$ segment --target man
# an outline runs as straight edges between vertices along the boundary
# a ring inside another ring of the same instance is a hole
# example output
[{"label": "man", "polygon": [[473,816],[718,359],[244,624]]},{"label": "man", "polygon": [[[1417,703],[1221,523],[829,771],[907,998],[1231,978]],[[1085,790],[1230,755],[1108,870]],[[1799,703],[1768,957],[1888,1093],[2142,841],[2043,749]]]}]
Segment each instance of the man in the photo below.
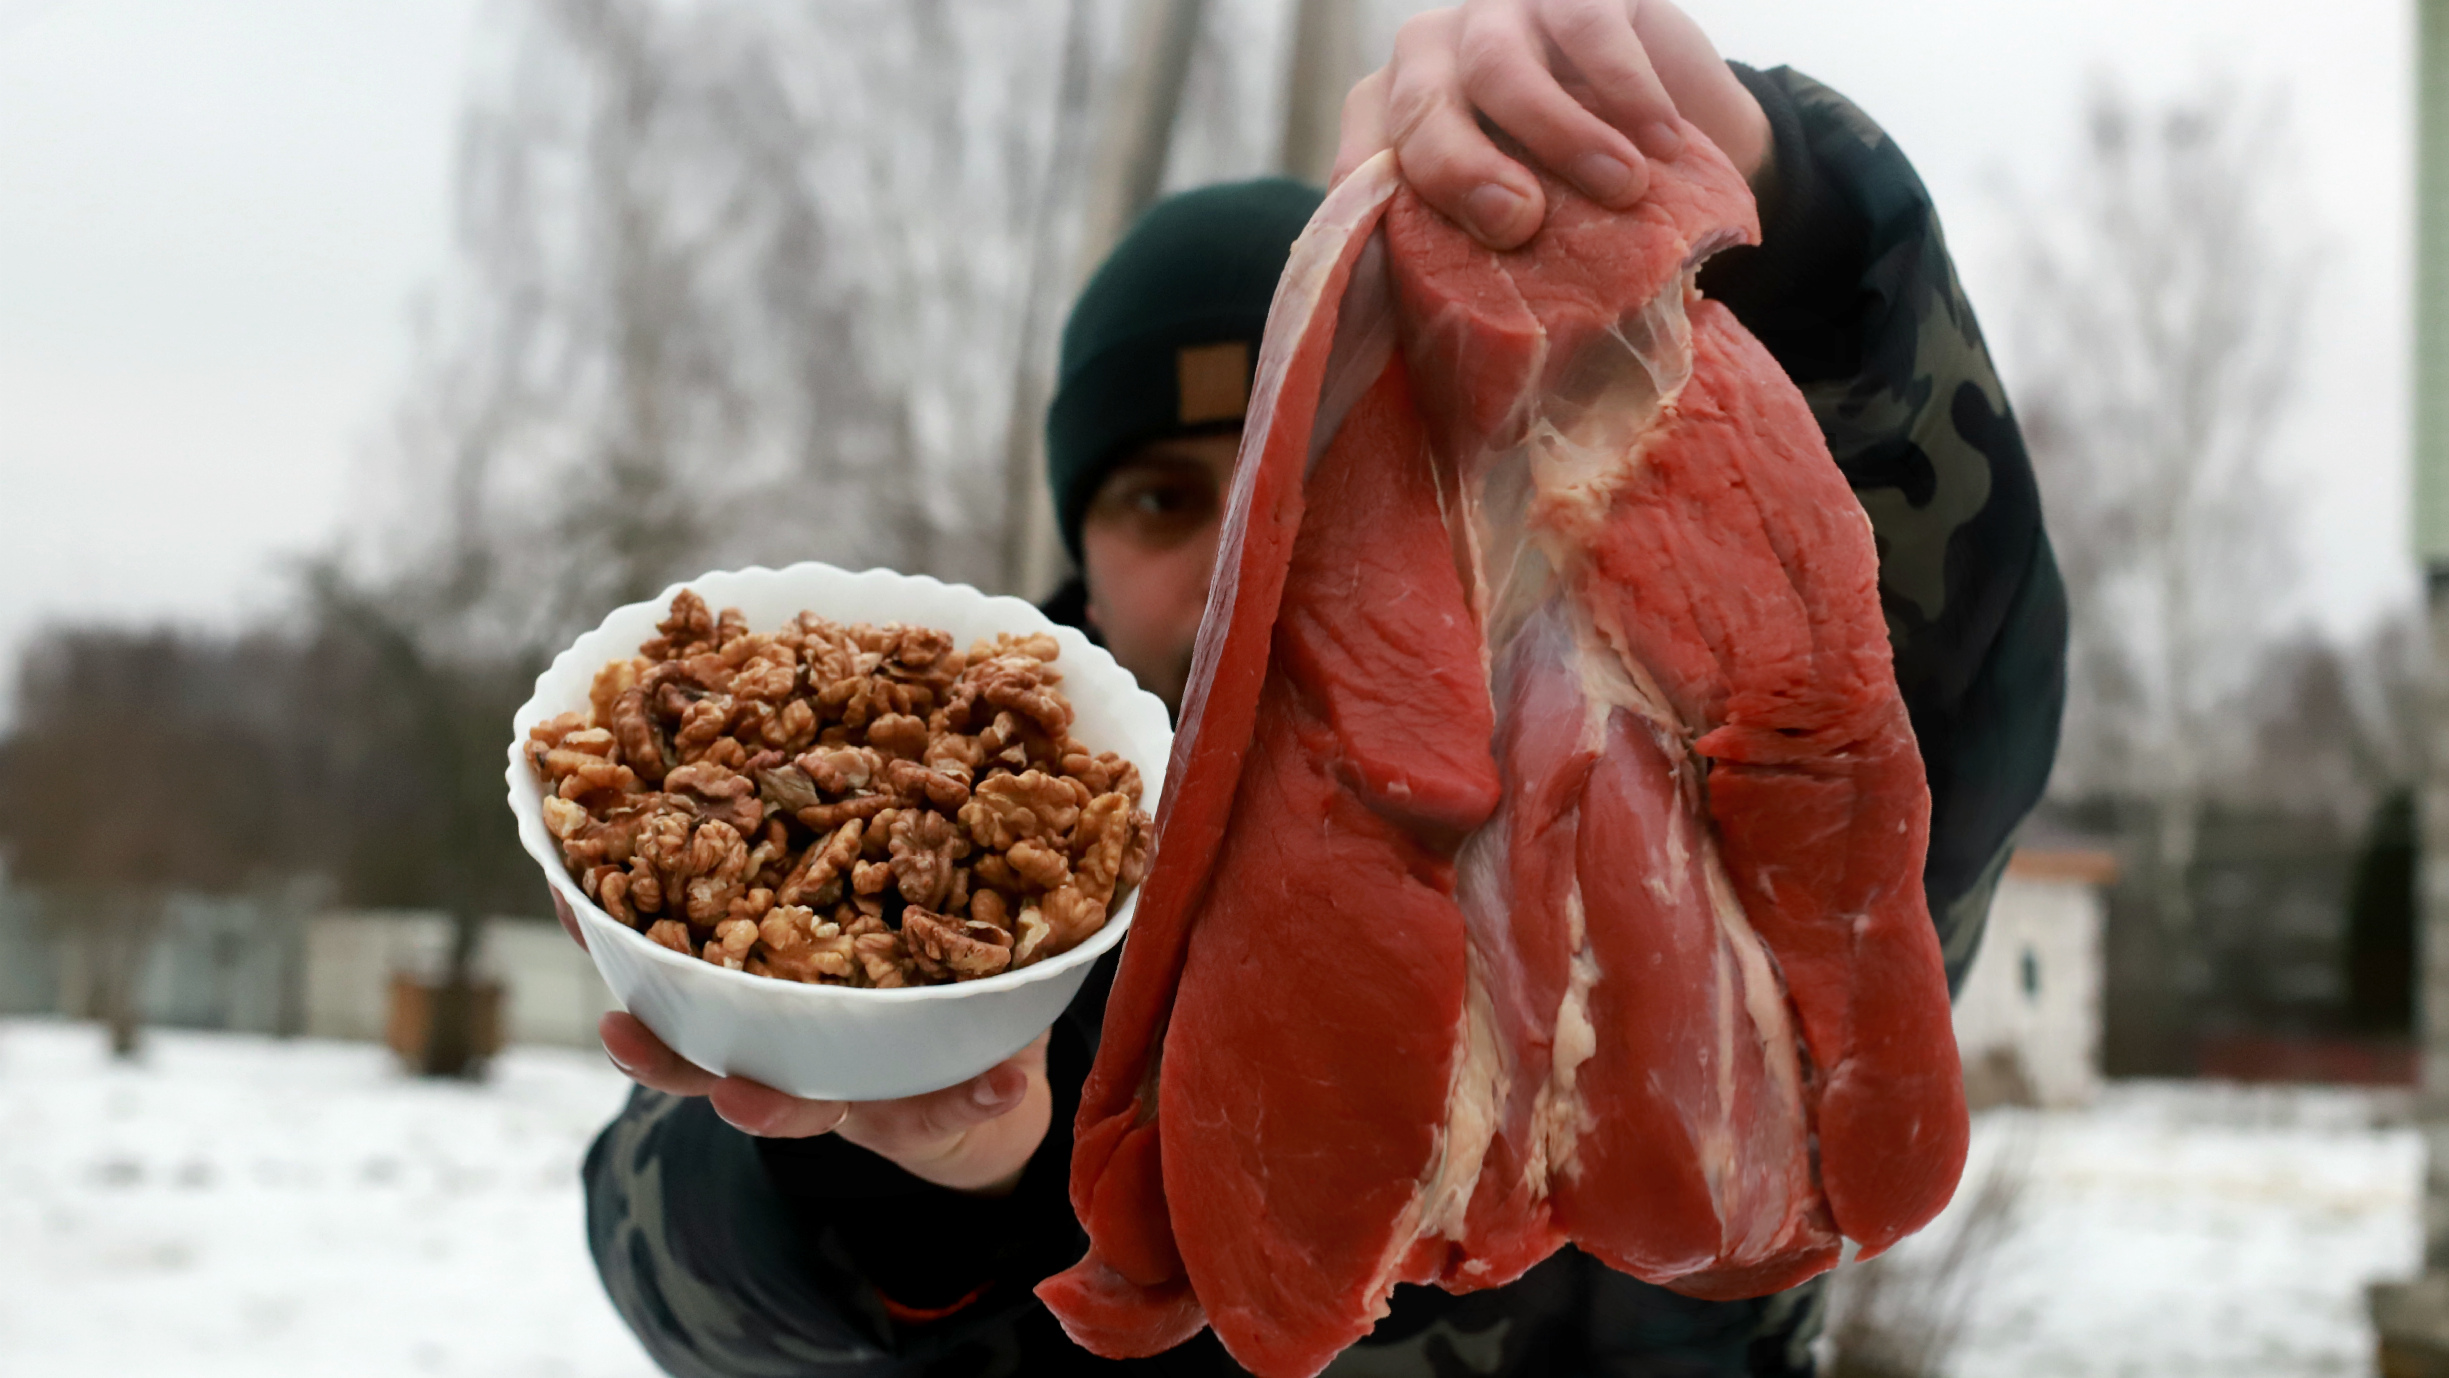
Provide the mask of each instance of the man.
[{"label": "man", "polygon": [[[1875,528],[1897,672],[1924,755],[1934,806],[1926,889],[1953,977],[1968,963],[2013,829],[2046,779],[2063,691],[2064,607],[2021,440],[1949,265],[1927,197],[1900,153],[1860,112],[1804,76],[1730,68],[1681,12],[1655,0],[1481,0],[1408,23],[1389,66],[1360,83],[1347,104],[1341,172],[1392,146],[1411,185],[1493,248],[1520,244],[1545,214],[1537,182],[1482,129],[1483,117],[1602,203],[1629,206],[1646,188],[1648,156],[1674,152],[1678,112],[1726,150],[1760,195],[1764,243],[1714,259],[1701,282],[1763,340],[1803,391]],[[1073,1349],[1028,1288],[1078,1257],[1082,1240],[1064,1194],[1071,1119],[1112,972],[1109,959],[1046,1038],[970,1083],[909,1101],[851,1106],[800,1100],[684,1064],[627,1015],[605,1020],[606,1050],[642,1087],[587,1161],[591,1244],[615,1303],[659,1362],[676,1374],[1100,1372],[1232,1372],[1211,1336],[1149,1361],[1111,1366]],[[1183,690],[1268,295],[1317,193],[1277,180],[1188,193],[1151,211],[1087,288],[1067,328],[1048,441],[1057,508],[1083,576],[1054,606],[1084,620],[1142,682],[1175,704]],[[1807,1374],[1820,1288],[1741,1303],[1697,1303],[1615,1274],[1568,1248],[1508,1287],[1464,1297],[1403,1287],[1380,1328],[1329,1372]]]}]

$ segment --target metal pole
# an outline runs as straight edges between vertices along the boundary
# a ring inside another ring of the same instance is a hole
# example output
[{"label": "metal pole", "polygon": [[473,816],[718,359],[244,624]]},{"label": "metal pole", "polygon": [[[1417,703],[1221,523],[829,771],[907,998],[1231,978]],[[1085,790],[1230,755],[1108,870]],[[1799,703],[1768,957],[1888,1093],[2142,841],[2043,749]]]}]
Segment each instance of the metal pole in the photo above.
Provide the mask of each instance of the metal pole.
[{"label": "metal pole", "polygon": [[2425,1273],[2411,1283],[2376,1284],[2371,1293],[2380,1371],[2389,1378],[2449,1378],[2449,0],[2421,0],[2418,15],[2415,348],[2413,383],[2416,552],[2425,569],[2429,650],[2419,823],[2418,964],[2415,980],[2422,1071],[2418,1110],[2427,1152],[2423,1207]]},{"label": "metal pole", "polygon": [[2427,570],[2428,672],[2423,704],[2425,722],[2419,819],[2418,960],[2416,1000],[2421,1069],[2419,1110],[2427,1151],[2423,1207],[2426,1274],[2449,1274],[2449,563],[2431,563]]},{"label": "metal pole", "polygon": [[2449,1272],[2449,88],[2449,0],[2424,0],[2419,9],[2418,137],[2413,448],[2417,505],[2416,551],[2426,571],[2429,650],[2420,834],[2418,1025],[2422,1060],[2422,1112],[2429,1149],[2425,1209],[2427,1271]]}]

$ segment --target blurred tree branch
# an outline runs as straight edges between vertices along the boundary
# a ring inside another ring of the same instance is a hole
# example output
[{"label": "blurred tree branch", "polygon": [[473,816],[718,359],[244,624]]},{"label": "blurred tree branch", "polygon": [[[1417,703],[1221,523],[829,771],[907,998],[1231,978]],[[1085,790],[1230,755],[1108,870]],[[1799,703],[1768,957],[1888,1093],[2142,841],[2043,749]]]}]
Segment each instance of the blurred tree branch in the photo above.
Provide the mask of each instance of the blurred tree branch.
[{"label": "blurred tree branch", "polygon": [[2149,801],[2156,823],[2149,863],[2155,910],[2180,955],[2193,925],[2188,883],[2203,801],[2257,662],[2269,643],[2289,567],[2288,522],[2269,463],[2294,399],[2315,265],[2285,170],[2288,122],[2280,99],[2249,102],[2227,80],[2213,79],[2192,96],[2148,108],[2104,80],[2087,100],[2083,165],[2065,197],[2025,215],[2017,389],[2073,607],[2069,712],[2057,786],[2063,794],[2120,794]]},{"label": "blurred tree branch", "polygon": [[[464,992],[483,913],[541,912],[542,897],[500,800],[508,721],[542,659],[605,613],[707,568],[808,559],[897,566],[1005,588],[1039,578],[1054,553],[1018,516],[1039,499],[1034,452],[1055,325],[1092,238],[1085,203],[1091,183],[1146,201],[1166,174],[1179,125],[1236,123],[1262,162],[1274,150],[1280,108],[1249,98],[1252,43],[1207,33],[1201,17],[1230,8],[1241,35],[1264,7],[1211,0],[1142,0],[1148,42],[1133,49],[1112,0],[523,0],[503,7],[460,130],[451,268],[421,313],[416,350],[357,535],[298,572],[293,606],[241,636],[66,629],[28,649],[18,723],[0,750],[0,844],[77,932],[143,934],[165,893],[249,889],[276,875],[324,874],[343,904],[443,909],[456,920],[451,987]],[[1185,69],[1230,64],[1239,75],[1193,110],[1182,103]],[[461,1020],[439,1019],[430,1068],[465,1067]],[[1129,155],[1098,176],[1087,153],[1097,130]],[[111,945],[135,971],[143,941]]]}]

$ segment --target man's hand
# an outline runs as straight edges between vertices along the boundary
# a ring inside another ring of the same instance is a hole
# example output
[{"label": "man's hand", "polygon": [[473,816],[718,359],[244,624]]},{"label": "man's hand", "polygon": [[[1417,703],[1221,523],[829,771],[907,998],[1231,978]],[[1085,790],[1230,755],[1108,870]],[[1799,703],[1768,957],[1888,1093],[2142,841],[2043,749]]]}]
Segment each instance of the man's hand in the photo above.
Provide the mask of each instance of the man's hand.
[{"label": "man's hand", "polygon": [[1470,0],[1458,8],[1426,12],[1402,26],[1389,64],[1358,83],[1345,101],[1336,180],[1382,149],[1394,148],[1405,179],[1427,202],[1495,249],[1514,248],[1534,234],[1547,212],[1538,181],[1482,131],[1482,117],[1517,142],[1531,157],[1604,205],[1621,209],[1638,201],[1649,186],[1648,157],[1673,158],[1684,144],[1677,116],[1702,130],[1757,187],[1772,146],[1766,116],[1694,22],[1666,0]]},{"label": "man's hand", "polygon": [[[719,1077],[681,1058],[632,1015],[616,1011],[603,1017],[598,1032],[610,1060],[631,1079],[651,1089],[684,1096],[708,1096],[717,1114],[741,1131],[762,1137],[797,1138],[834,1133],[891,1161],[920,1179],[957,1190],[992,1196],[1010,1191],[1045,1137],[1053,1107],[1045,1067],[1048,1036],[1043,1034],[1012,1058],[961,1084],[925,1095],[892,1101],[847,1103],[796,1098],[742,1077]],[[556,893],[556,914],[573,939],[585,945],[575,917]]]}]

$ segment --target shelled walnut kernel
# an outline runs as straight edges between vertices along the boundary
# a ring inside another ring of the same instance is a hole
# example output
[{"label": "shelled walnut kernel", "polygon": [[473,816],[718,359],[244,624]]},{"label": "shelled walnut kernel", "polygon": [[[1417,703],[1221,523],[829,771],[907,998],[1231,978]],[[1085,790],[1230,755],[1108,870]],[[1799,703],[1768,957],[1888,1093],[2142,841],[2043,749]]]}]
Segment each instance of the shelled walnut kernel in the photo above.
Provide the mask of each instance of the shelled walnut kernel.
[{"label": "shelled walnut kernel", "polygon": [[839,624],[804,612],[773,633],[752,633],[736,608],[717,615],[685,589],[636,658],[609,662],[594,679],[590,712],[564,714],[532,729],[525,751],[545,790],[544,821],[589,897],[658,944],[737,971],[811,983],[890,987],[977,979],[1045,961],[1092,936],[1146,870],[1151,827],[1136,766],[1074,740],[1051,635],[999,635],[957,652],[947,632],[900,625]]}]

